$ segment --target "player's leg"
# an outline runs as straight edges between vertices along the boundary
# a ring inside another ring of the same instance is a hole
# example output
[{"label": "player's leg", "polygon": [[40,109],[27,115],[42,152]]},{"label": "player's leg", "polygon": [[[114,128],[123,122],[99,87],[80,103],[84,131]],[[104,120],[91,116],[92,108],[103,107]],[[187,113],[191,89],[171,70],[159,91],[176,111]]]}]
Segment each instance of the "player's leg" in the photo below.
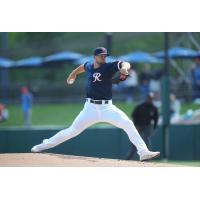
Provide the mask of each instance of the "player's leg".
[{"label": "player's leg", "polygon": [[48,139],[43,140],[43,143],[40,144],[35,146],[32,148],[32,152],[39,152],[46,149],[52,148],[74,137],[78,135],[84,130],[93,124],[98,122],[97,114],[95,113],[96,111],[87,103],[86,103],[83,109],[76,118],[70,127],[66,129],[64,129],[60,131],[56,134],[50,138]]},{"label": "player's leg", "polygon": [[[133,159],[133,157],[137,151],[137,150],[134,144],[132,142],[130,145],[130,149],[128,153],[128,157],[127,155],[126,160],[130,160],[132,157]],[[141,127],[139,126],[135,126],[137,130],[140,135],[141,136],[142,136],[141,133]],[[145,140],[144,142],[146,143]]]},{"label": "player's leg", "polygon": [[[116,126],[123,129],[127,134],[131,142],[136,146],[138,154],[140,155],[140,159],[143,160],[146,160],[146,155],[148,159],[149,158],[152,156],[154,157],[160,154],[158,153],[160,152],[156,152],[155,155],[150,153],[145,143],[139,134],[132,121],[128,118],[126,114],[115,106],[114,105],[110,105],[109,108],[110,109],[104,110],[102,120],[103,120]],[[144,159],[143,158],[144,156]]]},{"label": "player's leg", "polygon": [[24,126],[27,127],[28,121],[27,123],[28,117],[28,112],[29,111],[25,110],[23,112]]},{"label": "player's leg", "polygon": [[142,151],[146,151],[148,150],[146,145],[139,134],[133,123],[126,115],[126,114],[116,107],[117,106],[112,105],[105,111],[104,112],[103,119],[107,122],[113,124],[113,125],[123,129],[128,135],[128,136],[130,140],[136,147],[139,153]]},{"label": "player's leg", "polygon": [[27,113],[27,126],[30,127],[31,126],[31,122],[32,110],[30,108]]}]

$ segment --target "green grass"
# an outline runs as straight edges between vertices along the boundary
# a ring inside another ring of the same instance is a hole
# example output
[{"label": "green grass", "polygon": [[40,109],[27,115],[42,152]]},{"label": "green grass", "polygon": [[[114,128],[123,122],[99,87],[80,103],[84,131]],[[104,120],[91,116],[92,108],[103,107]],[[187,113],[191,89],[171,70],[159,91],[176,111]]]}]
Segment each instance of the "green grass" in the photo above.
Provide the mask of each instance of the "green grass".
[{"label": "green grass", "polygon": [[[35,105],[33,106],[32,117],[32,124],[36,126],[43,125],[52,125],[69,126],[73,121],[82,109],[83,108],[83,104],[77,104],[69,103],[67,104],[55,104]],[[23,118],[22,114],[21,107],[20,105],[12,105],[8,106],[10,117],[8,121],[0,124],[0,126],[4,128],[8,127],[17,126],[23,126]],[[132,111],[135,105],[134,104],[130,104],[120,103],[116,102],[115,105],[125,112],[130,118],[130,116]],[[183,105],[182,106],[182,113],[189,109],[193,109],[194,110],[199,108],[199,105],[191,104],[185,104]]]},{"label": "green grass", "polygon": [[[32,124],[35,125],[54,125],[69,126],[73,121],[82,109],[83,108],[83,104],[75,104],[69,103],[71,104],[55,104],[35,105],[33,106],[32,115]],[[0,124],[1,127],[6,128],[4,127],[18,126],[22,126],[23,124],[23,117],[20,105],[12,105],[8,107],[10,117],[8,121]],[[127,105],[123,103],[117,103],[116,105],[121,109],[122,109],[129,117],[134,106],[132,105]]]}]

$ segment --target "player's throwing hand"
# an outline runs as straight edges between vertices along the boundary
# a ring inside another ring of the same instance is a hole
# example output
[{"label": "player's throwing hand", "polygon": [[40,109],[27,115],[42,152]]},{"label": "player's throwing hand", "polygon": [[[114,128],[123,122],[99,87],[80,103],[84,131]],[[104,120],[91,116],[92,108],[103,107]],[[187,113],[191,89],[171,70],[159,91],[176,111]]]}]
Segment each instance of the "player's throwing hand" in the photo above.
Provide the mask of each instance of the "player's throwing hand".
[{"label": "player's throwing hand", "polygon": [[68,78],[67,79],[67,84],[73,84],[75,82],[76,76],[75,74],[70,74]]},{"label": "player's throwing hand", "polygon": [[77,77],[77,75],[81,74],[81,73],[85,72],[84,67],[85,66],[81,65],[79,67],[72,71],[70,75],[68,76],[67,80],[67,84],[73,84],[75,81]]}]

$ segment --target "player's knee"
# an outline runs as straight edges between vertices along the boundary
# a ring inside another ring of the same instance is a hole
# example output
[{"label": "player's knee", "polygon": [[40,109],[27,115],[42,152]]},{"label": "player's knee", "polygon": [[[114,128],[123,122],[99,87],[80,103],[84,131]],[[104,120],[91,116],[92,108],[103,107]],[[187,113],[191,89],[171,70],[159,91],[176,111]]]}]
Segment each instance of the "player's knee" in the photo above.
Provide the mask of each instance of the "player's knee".
[{"label": "player's knee", "polygon": [[128,120],[125,121],[126,126],[133,126],[133,122],[132,121],[128,119]]},{"label": "player's knee", "polygon": [[80,133],[80,129],[78,127],[72,126],[69,128],[71,133],[75,136]]}]

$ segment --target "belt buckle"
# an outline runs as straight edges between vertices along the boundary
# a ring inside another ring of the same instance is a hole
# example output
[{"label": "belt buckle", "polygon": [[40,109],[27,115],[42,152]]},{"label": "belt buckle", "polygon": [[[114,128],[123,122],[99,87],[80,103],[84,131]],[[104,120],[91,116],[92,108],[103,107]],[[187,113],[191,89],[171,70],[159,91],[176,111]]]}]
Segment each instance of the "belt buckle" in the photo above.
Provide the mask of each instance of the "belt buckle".
[{"label": "belt buckle", "polygon": [[100,104],[98,102],[98,100],[96,100],[90,99],[90,103],[96,104]]},{"label": "belt buckle", "polygon": [[91,102],[89,103],[98,104],[108,104],[109,101],[107,100],[98,100],[88,99],[87,101]]},{"label": "belt buckle", "polygon": [[102,101],[100,100],[95,100],[95,104],[102,104]]}]

